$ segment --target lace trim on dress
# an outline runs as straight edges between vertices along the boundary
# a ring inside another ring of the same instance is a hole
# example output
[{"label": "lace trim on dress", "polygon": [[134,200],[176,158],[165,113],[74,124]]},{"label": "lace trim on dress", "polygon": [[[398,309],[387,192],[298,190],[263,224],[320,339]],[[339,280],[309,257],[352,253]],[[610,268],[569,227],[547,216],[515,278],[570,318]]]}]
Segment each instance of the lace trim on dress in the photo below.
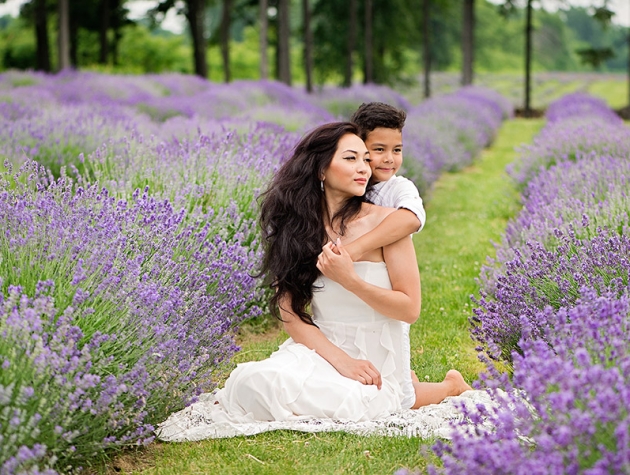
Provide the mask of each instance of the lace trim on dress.
[{"label": "lace trim on dress", "polygon": [[480,404],[485,405],[488,409],[496,405],[488,392],[480,390],[470,390],[457,397],[448,397],[442,403],[426,406],[416,410],[409,409],[396,412],[375,420],[357,422],[342,420],[302,417],[287,421],[259,421],[248,423],[234,423],[217,420],[216,414],[223,410],[216,402],[215,392],[202,395],[199,401],[180,411],[171,415],[165,422],[159,424],[156,434],[160,440],[173,442],[196,441],[211,438],[225,438],[239,436],[249,436],[273,430],[292,430],[311,433],[320,432],[344,432],[361,435],[401,436],[427,438],[436,437],[450,440],[454,425],[463,420],[462,405],[472,410]]}]

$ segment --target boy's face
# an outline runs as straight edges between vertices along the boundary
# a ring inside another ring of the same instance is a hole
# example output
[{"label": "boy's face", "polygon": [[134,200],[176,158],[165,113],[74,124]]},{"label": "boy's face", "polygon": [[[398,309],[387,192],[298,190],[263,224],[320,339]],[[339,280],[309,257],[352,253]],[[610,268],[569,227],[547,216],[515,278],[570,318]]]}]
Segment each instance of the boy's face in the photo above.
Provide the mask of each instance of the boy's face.
[{"label": "boy's face", "polygon": [[370,155],[370,166],[372,169],[372,181],[375,183],[382,182],[390,179],[400,167],[403,159],[402,150],[402,130],[379,127],[370,132],[365,141],[367,147]]}]

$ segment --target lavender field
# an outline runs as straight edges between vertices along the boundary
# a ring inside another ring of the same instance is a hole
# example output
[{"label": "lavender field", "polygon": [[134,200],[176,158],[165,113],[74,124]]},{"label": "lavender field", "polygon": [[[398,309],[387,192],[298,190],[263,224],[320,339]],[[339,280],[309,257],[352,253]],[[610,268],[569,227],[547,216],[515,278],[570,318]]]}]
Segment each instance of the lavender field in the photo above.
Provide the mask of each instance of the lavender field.
[{"label": "lavender field", "polygon": [[265,288],[254,276],[260,258],[256,198],[304,131],[322,123],[346,117],[362,102],[381,100],[408,110],[405,134],[405,175],[414,179],[424,196],[441,173],[461,169],[492,141],[502,121],[512,116],[512,108],[508,100],[488,88],[470,87],[414,105],[388,87],[366,86],[325,90],[314,97],[274,82],[238,81],[225,86],[182,75],[117,76],[74,72],[51,75],[11,72],[0,75],[0,212],[4,225],[0,241],[0,367],[0,473],[64,473],[97,463],[121,448],[152,443],[154,425],[204,391],[213,389],[237,349],[234,336],[241,323],[265,314]]},{"label": "lavender field", "polygon": [[[574,72],[535,71],[532,73],[531,106],[535,109],[544,111],[550,104],[568,94],[578,92],[585,93],[602,100],[611,108],[616,110],[628,106],[628,86],[627,75],[620,73]],[[519,72],[492,73],[478,72],[475,77],[476,84],[496,91],[509,100],[516,109],[524,106],[524,75]],[[447,94],[454,92],[460,87],[460,74],[455,72],[435,72],[431,74],[431,89],[434,95]],[[414,104],[419,103],[423,97],[422,93],[423,79],[419,78],[419,85],[404,91],[404,95]]]},{"label": "lavender field", "polygon": [[481,290],[472,320],[473,336],[488,367],[479,384],[492,392],[497,406],[467,412],[469,419],[491,423],[471,429],[463,424],[450,443],[438,442],[435,448],[444,465],[432,473],[462,474],[630,474],[630,357],[628,339],[630,324],[630,204],[629,197],[630,129],[612,113],[603,101],[581,93],[572,93],[552,103],[547,111],[547,124],[531,145],[521,146],[521,158],[508,171],[522,189],[522,210],[508,225],[495,259],[488,263],[480,276]]}]

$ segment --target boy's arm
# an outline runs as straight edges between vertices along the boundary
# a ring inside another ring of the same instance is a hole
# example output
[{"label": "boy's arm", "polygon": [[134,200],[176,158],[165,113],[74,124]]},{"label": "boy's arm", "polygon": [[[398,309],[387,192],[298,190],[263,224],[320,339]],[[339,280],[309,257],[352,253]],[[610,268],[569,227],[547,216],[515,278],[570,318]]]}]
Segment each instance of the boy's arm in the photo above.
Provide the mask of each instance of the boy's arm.
[{"label": "boy's arm", "polygon": [[387,216],[378,226],[371,231],[365,234],[351,243],[344,246],[346,250],[350,255],[353,261],[359,260],[363,254],[371,250],[386,246],[398,241],[404,237],[416,232],[422,224],[415,213],[404,208],[400,208]]}]

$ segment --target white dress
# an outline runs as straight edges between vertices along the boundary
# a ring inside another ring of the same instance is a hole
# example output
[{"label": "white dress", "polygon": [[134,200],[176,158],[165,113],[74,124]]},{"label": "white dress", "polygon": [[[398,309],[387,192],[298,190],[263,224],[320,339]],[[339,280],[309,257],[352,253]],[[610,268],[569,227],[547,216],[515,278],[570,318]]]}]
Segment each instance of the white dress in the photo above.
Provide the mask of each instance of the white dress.
[{"label": "white dress", "polygon": [[[386,421],[395,414],[400,414],[410,409],[416,400],[410,372],[409,324],[381,315],[356,296],[332,280],[322,276],[315,283],[316,288],[312,302],[313,320],[330,341],[354,358],[370,360],[382,375],[382,386],[380,390],[374,385],[365,385],[343,376],[329,363],[313,350],[288,338],[267,360],[239,364],[226,381],[224,388],[202,397],[200,401],[171,416],[158,427],[157,433],[160,440],[177,441],[248,435],[275,429],[291,429],[315,432],[323,430],[342,430],[346,427],[368,427],[371,421]],[[391,289],[391,284],[385,262],[363,262],[354,263],[357,274],[366,281],[381,287]],[[459,418],[459,411],[452,405],[438,419],[437,428],[443,431],[448,429],[447,420]],[[416,430],[407,435],[424,435]],[[434,431],[425,435],[439,435]],[[397,420],[398,426],[405,424]],[[432,427],[437,425],[431,420]]]}]

